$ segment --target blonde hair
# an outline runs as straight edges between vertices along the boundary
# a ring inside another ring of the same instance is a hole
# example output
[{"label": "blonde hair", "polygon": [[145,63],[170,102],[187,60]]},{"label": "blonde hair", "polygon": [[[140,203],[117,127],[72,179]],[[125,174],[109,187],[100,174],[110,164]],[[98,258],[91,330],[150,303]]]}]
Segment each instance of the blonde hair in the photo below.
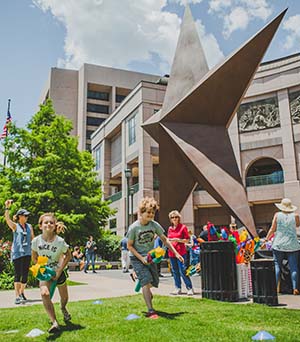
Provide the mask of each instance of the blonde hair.
[{"label": "blonde hair", "polygon": [[158,209],[158,205],[156,200],[152,197],[144,197],[139,204],[139,210],[140,214],[141,214],[145,212],[148,210],[153,210],[154,212]]},{"label": "blonde hair", "polygon": [[52,217],[53,221],[54,219],[55,229],[55,233],[57,234],[64,233],[66,229],[66,227],[63,222],[59,221],[57,221],[57,219],[54,214],[55,213],[48,212],[50,213],[45,213],[41,215],[38,221],[40,227],[45,217]]},{"label": "blonde hair", "polygon": [[179,211],[175,210],[172,210],[168,215],[168,216],[170,220],[173,215],[180,217],[178,218],[181,219],[181,213],[180,215]]}]

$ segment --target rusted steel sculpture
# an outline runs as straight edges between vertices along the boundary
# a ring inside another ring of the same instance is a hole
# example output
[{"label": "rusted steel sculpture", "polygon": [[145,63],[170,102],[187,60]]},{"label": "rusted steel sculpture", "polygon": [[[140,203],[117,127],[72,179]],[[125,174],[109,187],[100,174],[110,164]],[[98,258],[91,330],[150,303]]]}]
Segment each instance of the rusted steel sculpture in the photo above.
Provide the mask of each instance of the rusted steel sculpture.
[{"label": "rusted steel sculpture", "polygon": [[181,210],[194,187],[198,183],[221,205],[226,208],[229,214],[239,219],[253,236],[257,236],[254,222],[227,129],[247,90],[262,59],[286,11],[285,10],[237,50],[209,72],[202,49],[189,8],[187,7],[183,21],[168,85],[162,109],[146,121],[142,127],[159,143],[160,164],[159,169],[160,191],[160,221],[163,226],[168,227],[168,212],[175,208]]}]

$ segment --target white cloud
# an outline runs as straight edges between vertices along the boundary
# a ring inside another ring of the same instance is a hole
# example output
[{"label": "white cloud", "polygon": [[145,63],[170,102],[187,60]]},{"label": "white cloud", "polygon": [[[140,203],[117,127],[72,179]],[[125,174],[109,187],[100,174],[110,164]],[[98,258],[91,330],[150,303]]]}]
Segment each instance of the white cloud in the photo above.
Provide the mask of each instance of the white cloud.
[{"label": "white cloud", "polygon": [[200,37],[201,43],[205,52],[207,63],[208,61],[209,68],[211,68],[217,64],[224,59],[224,55],[220,48],[220,47],[214,35],[212,34],[207,34],[204,26],[199,19],[196,22],[197,29]]},{"label": "white cloud", "polygon": [[[171,63],[174,55],[181,21],[177,14],[166,11],[167,0],[140,0],[136,1],[128,0],[47,0],[32,0],[34,4],[44,11],[50,11],[55,18],[64,24],[66,29],[65,46],[64,44],[65,58],[58,61],[59,67],[78,68],[84,63],[90,63],[122,68],[127,68],[135,62],[146,63],[153,65],[157,68],[157,73],[169,72]],[[214,36],[206,34],[203,27],[203,45],[208,58],[212,57],[213,63],[223,55]],[[193,4],[203,0],[192,0]],[[178,2],[182,0],[172,0]]]},{"label": "white cloud", "polygon": [[238,29],[243,29],[247,28],[250,19],[248,13],[244,8],[240,7],[236,7],[228,14],[230,15],[225,16],[224,21],[224,29],[223,33],[225,38],[229,38],[232,32],[233,32]]},{"label": "white cloud", "polygon": [[284,29],[289,32],[289,34],[286,38],[286,40],[284,46],[287,49],[292,49],[296,44],[298,49],[299,49],[300,41],[300,15],[298,14],[288,18],[283,24],[283,29]]},{"label": "white cloud", "polygon": [[271,1],[267,0],[209,0],[209,12],[212,14],[217,14],[220,19],[223,20],[223,37],[228,38],[234,31],[241,30],[245,30],[248,26],[251,21],[257,19],[264,21],[269,18],[273,11],[271,5]]},{"label": "white cloud", "polygon": [[180,5],[184,6],[188,3],[189,4],[198,4],[202,2],[204,0],[170,0],[167,2],[172,3],[178,3]]},{"label": "white cloud", "polygon": [[218,12],[226,8],[231,6],[232,4],[232,0],[212,0],[210,1],[209,2],[209,11],[212,12]]},{"label": "white cloud", "polygon": [[152,54],[157,53],[163,62],[170,63],[174,53],[181,20],[176,14],[162,11],[166,4],[166,0],[141,0],[137,1],[125,0],[119,1],[107,0],[34,0],[33,2],[44,11],[50,11],[57,19],[63,23],[66,29],[65,46],[65,61],[60,60],[60,65],[69,68],[78,68],[84,63],[92,63],[124,68],[132,61],[151,62]]}]

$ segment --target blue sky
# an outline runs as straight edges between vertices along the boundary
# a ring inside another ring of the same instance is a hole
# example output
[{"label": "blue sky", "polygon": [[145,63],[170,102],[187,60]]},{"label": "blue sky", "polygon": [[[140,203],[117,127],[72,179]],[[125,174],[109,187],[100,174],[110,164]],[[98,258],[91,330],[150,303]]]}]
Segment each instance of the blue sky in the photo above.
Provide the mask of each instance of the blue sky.
[{"label": "blue sky", "polygon": [[[0,68],[0,130],[4,124],[8,98],[11,98],[11,113],[18,126],[24,126],[38,109],[39,98],[48,76],[51,67],[63,67],[77,69],[85,62],[157,74],[169,73],[176,45],[181,20],[187,0],[2,0],[0,4],[0,41],[2,49]],[[269,60],[300,52],[300,1],[296,0],[190,0],[189,2],[210,67],[221,61],[224,57],[237,48],[286,7],[290,7],[264,59]]]}]

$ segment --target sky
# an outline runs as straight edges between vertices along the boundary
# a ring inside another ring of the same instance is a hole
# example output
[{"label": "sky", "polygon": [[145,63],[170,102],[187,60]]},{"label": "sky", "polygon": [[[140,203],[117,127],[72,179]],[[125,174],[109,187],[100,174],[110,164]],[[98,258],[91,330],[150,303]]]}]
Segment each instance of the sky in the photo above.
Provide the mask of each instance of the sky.
[{"label": "sky", "polygon": [[47,80],[51,66],[78,70],[84,62],[130,70],[164,75],[169,73],[175,50],[185,4],[189,3],[210,68],[221,61],[288,6],[288,11],[265,56],[264,61],[272,60],[300,52],[300,0],[295,0],[0,0],[0,44],[1,48],[0,79],[0,131],[4,125],[7,109],[7,100],[11,99],[11,116],[18,126],[24,127],[37,110],[41,94]]}]

